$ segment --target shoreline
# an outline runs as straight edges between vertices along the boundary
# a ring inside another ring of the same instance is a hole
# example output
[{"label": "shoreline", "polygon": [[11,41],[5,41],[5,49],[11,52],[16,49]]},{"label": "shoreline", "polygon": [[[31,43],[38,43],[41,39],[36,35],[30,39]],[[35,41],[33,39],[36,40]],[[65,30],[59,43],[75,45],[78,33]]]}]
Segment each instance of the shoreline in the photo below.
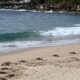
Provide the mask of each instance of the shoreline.
[{"label": "shoreline", "polygon": [[80,46],[80,45],[79,41],[78,43],[72,43],[59,45],[50,46],[40,47],[34,47],[30,48],[18,49],[11,51],[6,52],[2,52],[0,53],[0,57],[8,56],[13,55],[13,56],[16,55],[21,54],[27,52],[27,53],[30,52],[38,50],[45,50],[50,49],[61,48],[59,47],[63,48],[61,47],[74,46]]},{"label": "shoreline", "polygon": [[3,10],[10,11],[21,11],[19,12],[23,11],[34,12],[38,12],[51,13],[55,13],[53,12],[58,13],[67,13],[76,14],[80,14],[80,11],[71,11],[59,10],[38,10],[34,9],[28,10],[30,9],[26,10],[28,9],[7,9],[4,8],[0,9],[0,10],[5,11]]},{"label": "shoreline", "polygon": [[79,42],[77,42],[75,43],[69,43],[56,45],[51,45],[47,46],[49,45],[45,46],[35,47],[28,48],[16,49],[11,51],[5,52],[0,52],[0,57],[3,56],[12,55],[16,54],[20,54],[24,52],[33,51],[31,50],[35,50],[39,49],[37,50],[41,49],[45,49],[58,47],[67,46],[72,45],[70,46],[74,45],[78,45],[78,43],[80,44]]}]

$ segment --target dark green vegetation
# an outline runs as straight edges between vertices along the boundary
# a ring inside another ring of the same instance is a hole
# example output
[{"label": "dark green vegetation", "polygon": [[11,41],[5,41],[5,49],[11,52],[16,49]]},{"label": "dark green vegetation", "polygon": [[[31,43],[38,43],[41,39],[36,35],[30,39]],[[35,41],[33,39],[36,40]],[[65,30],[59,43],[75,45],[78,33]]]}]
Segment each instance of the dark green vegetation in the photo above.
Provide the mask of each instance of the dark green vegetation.
[{"label": "dark green vegetation", "polygon": [[76,10],[80,10],[80,0],[31,0],[30,4],[33,6],[36,6],[43,5],[44,8],[50,10],[48,9],[59,10],[68,10],[69,11],[70,10],[75,11]]},{"label": "dark green vegetation", "polygon": [[[80,0],[32,0],[29,3],[24,3],[28,5],[25,5],[23,4],[23,6],[22,7],[27,9],[28,8],[28,9],[38,9],[39,10],[40,9],[40,10],[51,10],[52,9],[52,10],[67,10],[67,11],[75,11],[75,10],[80,11]],[[24,2],[23,0],[12,0],[12,2],[14,3],[14,2],[18,2],[16,5],[18,6],[18,8],[21,6],[21,4],[18,4],[20,1],[23,1]],[[5,3],[6,2],[7,3],[7,2],[10,2],[11,0],[0,0],[0,3]],[[11,7],[11,4],[9,3]],[[9,5],[6,5],[9,6]],[[2,5],[1,6],[2,6]],[[13,6],[14,6],[14,5]],[[8,7],[9,8],[9,7]],[[12,8],[12,7],[11,8]]]},{"label": "dark green vegetation", "polygon": [[80,4],[80,0],[31,0],[32,4],[35,4],[33,5],[37,4],[36,5],[46,3],[49,4],[59,4],[57,3],[68,5],[76,5]]}]

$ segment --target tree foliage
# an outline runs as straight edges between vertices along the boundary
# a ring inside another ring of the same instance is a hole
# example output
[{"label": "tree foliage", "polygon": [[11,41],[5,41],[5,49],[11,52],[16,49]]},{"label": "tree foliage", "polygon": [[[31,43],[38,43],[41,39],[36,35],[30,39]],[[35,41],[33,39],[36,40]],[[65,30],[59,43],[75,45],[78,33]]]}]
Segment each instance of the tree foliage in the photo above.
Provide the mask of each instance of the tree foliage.
[{"label": "tree foliage", "polygon": [[74,4],[72,5],[80,4],[80,0],[31,0],[31,1],[34,5],[37,4],[41,4],[45,3],[54,4],[60,3],[61,4]]},{"label": "tree foliage", "polygon": [[[31,0],[30,3],[32,3],[32,4],[37,5],[37,4],[44,4],[44,3],[54,4],[54,3],[57,4],[57,3],[61,3],[61,4],[66,3],[66,4],[72,4],[75,5],[75,4],[80,4],[80,0]],[[0,2],[7,2],[7,1],[21,1],[21,0],[0,0]],[[23,1],[23,0],[22,0]]]},{"label": "tree foliage", "polygon": [[[46,4],[54,5],[58,5],[59,4],[64,6],[64,8],[68,7],[68,9],[71,5],[72,7],[77,9],[77,5],[80,5],[80,0],[32,0],[28,3],[29,7],[34,8],[36,8],[37,5]],[[23,0],[0,0],[0,2],[15,1],[19,2],[20,1],[25,1]]]}]

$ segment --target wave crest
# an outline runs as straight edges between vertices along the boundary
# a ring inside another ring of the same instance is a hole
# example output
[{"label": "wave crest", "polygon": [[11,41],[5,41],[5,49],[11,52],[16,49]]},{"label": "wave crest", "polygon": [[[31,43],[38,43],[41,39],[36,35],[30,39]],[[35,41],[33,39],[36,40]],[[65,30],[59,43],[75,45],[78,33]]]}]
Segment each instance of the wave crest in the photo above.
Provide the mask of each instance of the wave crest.
[{"label": "wave crest", "polygon": [[52,30],[44,31],[40,32],[41,35],[46,36],[57,36],[55,37],[64,36],[73,36],[80,35],[80,27],[63,27],[65,28],[61,27],[58,27]]}]

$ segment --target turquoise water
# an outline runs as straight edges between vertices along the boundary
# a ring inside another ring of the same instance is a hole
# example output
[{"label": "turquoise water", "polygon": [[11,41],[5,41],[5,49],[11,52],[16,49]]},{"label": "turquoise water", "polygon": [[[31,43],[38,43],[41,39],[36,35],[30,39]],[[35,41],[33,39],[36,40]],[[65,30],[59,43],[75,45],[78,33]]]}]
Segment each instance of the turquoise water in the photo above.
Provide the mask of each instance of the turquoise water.
[{"label": "turquoise water", "polygon": [[25,48],[38,47],[45,46],[49,46],[63,44],[75,42],[79,42],[80,40],[80,15],[78,14],[59,13],[51,12],[53,13],[37,12],[21,11],[12,11],[0,10],[0,52],[6,52],[12,50]]}]

